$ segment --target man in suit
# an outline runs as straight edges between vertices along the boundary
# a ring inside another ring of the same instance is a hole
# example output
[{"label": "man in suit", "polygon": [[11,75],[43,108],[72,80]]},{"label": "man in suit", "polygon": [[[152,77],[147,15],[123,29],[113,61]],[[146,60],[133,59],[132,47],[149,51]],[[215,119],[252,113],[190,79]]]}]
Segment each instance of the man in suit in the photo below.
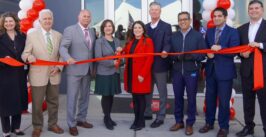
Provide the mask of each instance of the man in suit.
[{"label": "man in suit", "polygon": [[[236,134],[237,136],[242,137],[249,135],[254,133],[254,129],[255,125],[254,121],[255,111],[255,105],[256,95],[257,95],[259,103],[260,108],[260,112],[263,126],[264,133],[266,137],[266,108],[265,110],[266,102],[266,87],[257,91],[253,91],[253,85],[254,81],[253,76],[253,72],[254,54],[249,52],[240,53],[241,60],[240,71],[242,85],[243,99],[244,114],[245,126],[241,131]],[[264,83],[266,80],[265,78],[266,76],[266,22],[263,18],[263,14],[264,10],[262,1],[254,0],[249,3],[248,9],[248,13],[250,18],[250,22],[243,25],[238,28],[240,36],[240,45],[248,45],[254,47],[258,47],[262,53],[263,59],[263,65]]]},{"label": "man in suit", "polygon": [[[48,109],[48,130],[61,135],[64,131],[57,125],[58,117],[58,107],[59,105],[58,100],[59,92],[60,74],[60,70],[63,68],[59,66],[37,66],[31,65],[29,72],[29,80],[31,85],[32,93],[32,123],[34,129],[32,133],[32,137],[39,137],[41,133],[43,125],[42,105],[45,97],[47,103]],[[41,25],[41,29],[35,31],[27,35],[26,46],[24,50],[22,55],[22,59],[26,62],[32,63],[36,62],[36,59],[40,59],[50,61],[59,61],[60,56],[58,51],[60,42],[62,37],[60,33],[52,29],[53,21],[53,14],[49,9],[45,9],[39,12],[39,20]]]},{"label": "man in suit", "polygon": [[[90,11],[86,10],[82,10],[79,14],[78,19],[78,23],[74,25],[67,27],[64,32],[60,47],[60,54],[63,58],[69,65],[65,69],[67,77],[67,122],[69,127],[69,131],[71,135],[76,136],[78,135],[78,131],[76,125],[84,128],[91,128],[94,126],[86,121],[88,108],[90,87],[91,77],[92,79],[93,64],[89,63],[80,65],[76,65],[75,62],[77,61],[91,59],[93,58],[93,50],[95,39],[95,34],[93,30],[89,26],[91,19],[91,15]],[[76,107],[78,95],[79,95],[79,100],[78,109],[79,111],[76,117]]]},{"label": "man in suit", "polygon": [[[146,29],[149,36],[153,40],[155,53],[165,53],[169,52],[171,47],[169,41],[170,41],[171,33],[172,35],[171,25],[165,22],[160,19],[161,9],[161,5],[157,2],[151,2],[150,5],[149,13],[151,17],[151,22],[145,25]],[[163,55],[161,56],[156,56],[154,57],[154,61],[152,69],[153,78],[154,82],[152,82],[156,84],[159,94],[160,100],[160,108],[155,120],[151,125],[152,129],[158,127],[164,123],[165,114],[166,114],[167,92],[167,79],[168,71],[170,67],[170,63],[168,57],[167,59],[167,55]],[[153,92],[151,94],[147,95],[146,96],[146,102],[145,119],[150,120],[148,119],[152,119],[152,111],[151,106],[152,102]]]},{"label": "man in suit", "polygon": [[[204,127],[199,130],[200,133],[205,133],[212,129],[214,124],[217,102],[217,98],[219,101],[219,105],[218,120],[220,128],[219,133],[218,131],[217,137],[226,137],[228,134],[229,125],[230,107],[230,100],[232,91],[233,79],[236,78],[236,71],[234,61],[234,54],[225,55],[213,54],[207,54],[208,57],[206,65],[206,103],[207,107],[206,116],[206,123]],[[239,45],[239,36],[237,30],[226,25],[226,19],[228,14],[226,10],[222,8],[216,8],[214,11],[214,15],[213,20],[216,27],[208,29],[206,35],[206,39],[205,37],[207,47],[214,51],[218,51],[222,49],[233,47]]]},{"label": "man in suit", "polygon": [[[205,59],[205,54],[186,54],[184,55],[180,55],[172,57],[173,61],[173,69],[172,73],[173,79],[173,86],[175,98],[175,111],[174,113],[176,122],[170,129],[170,131],[176,131],[182,128],[184,128],[184,124],[183,120],[184,116],[183,110],[184,106],[184,91],[186,87],[188,105],[186,125],[185,135],[193,135],[193,125],[196,119],[195,114],[196,116],[196,98],[198,78],[200,66],[200,62]],[[178,23],[180,27],[180,31],[173,34],[171,38],[171,44],[172,48],[171,52],[185,52],[194,50],[205,49],[206,45],[202,34],[196,31],[190,26],[191,22],[190,14],[187,12],[182,12],[178,14]]]}]

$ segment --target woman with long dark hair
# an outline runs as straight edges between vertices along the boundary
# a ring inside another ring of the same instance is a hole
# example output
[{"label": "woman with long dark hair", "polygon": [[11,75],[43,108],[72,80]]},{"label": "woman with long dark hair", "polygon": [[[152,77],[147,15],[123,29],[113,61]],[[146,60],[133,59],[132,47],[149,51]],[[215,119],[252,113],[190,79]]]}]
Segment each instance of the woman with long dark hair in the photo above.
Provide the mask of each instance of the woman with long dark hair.
[{"label": "woman with long dark hair", "polygon": [[[126,64],[124,74],[124,82],[125,90],[131,93],[132,93],[133,102],[134,108],[135,119],[133,123],[129,129],[140,130],[145,127],[144,113],[146,105],[145,96],[145,95],[150,93],[152,89],[151,84],[152,86],[152,76],[151,71],[153,60],[153,56],[144,56],[146,57],[128,58],[126,60]],[[154,51],[154,46],[152,40],[147,36],[144,23],[140,21],[135,21],[132,26],[132,30],[133,30],[124,49],[124,54],[128,54],[149,53],[153,53]]]},{"label": "woman with long dark hair", "polygon": [[[10,137],[11,131],[17,135],[25,135],[20,129],[21,119],[21,114],[23,110],[27,110],[28,103],[27,96],[27,66],[16,67],[12,67],[6,64],[0,63],[0,113],[3,135],[5,137]],[[0,21],[0,58],[13,58],[21,62],[22,62],[21,55],[24,49],[26,36],[20,32],[19,25],[19,20],[14,13],[7,12],[2,15]]]}]

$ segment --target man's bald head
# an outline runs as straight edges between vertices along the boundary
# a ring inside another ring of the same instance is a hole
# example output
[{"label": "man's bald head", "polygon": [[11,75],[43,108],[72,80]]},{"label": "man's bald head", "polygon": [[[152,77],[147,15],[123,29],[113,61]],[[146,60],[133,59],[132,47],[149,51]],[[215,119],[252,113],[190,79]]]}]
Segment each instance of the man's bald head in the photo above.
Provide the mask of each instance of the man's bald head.
[{"label": "man's bald head", "polygon": [[81,10],[78,17],[79,22],[83,27],[87,28],[91,21],[91,14],[89,10]]}]

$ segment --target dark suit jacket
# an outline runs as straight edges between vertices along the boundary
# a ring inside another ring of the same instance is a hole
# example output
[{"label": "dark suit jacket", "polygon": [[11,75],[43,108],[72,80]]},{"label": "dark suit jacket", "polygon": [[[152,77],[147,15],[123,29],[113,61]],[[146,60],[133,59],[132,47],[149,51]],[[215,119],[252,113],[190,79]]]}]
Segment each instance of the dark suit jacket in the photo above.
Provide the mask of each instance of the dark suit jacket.
[{"label": "dark suit jacket", "polygon": [[[153,39],[151,35],[150,37],[152,38],[154,45],[154,51],[155,53],[159,53],[163,51],[169,52],[171,47],[170,44],[170,38],[172,33],[171,26],[171,25],[161,20],[158,23],[158,25],[155,30],[154,34],[155,34]],[[170,62],[169,58],[164,58],[166,59],[159,57],[161,56],[156,56],[154,57],[153,70],[155,72],[165,72],[169,70],[170,66]],[[146,23],[146,30],[148,31],[147,33],[149,34],[149,30],[151,29],[150,24],[149,22],[147,25]]]},{"label": "dark suit jacket", "polygon": [[[213,71],[214,68],[215,72],[214,72],[217,77],[218,80],[229,80],[237,77],[236,72],[234,61],[234,58],[235,54],[229,55],[219,55],[217,53],[213,59],[208,59],[206,65],[206,75],[207,77],[211,75]],[[220,43],[219,43],[222,47],[222,49],[237,46],[240,44],[239,37],[239,35],[236,29],[233,28],[226,25],[223,30],[220,37]],[[207,45],[207,48],[211,48],[214,44],[215,38],[215,34],[216,28],[212,28],[207,30],[206,36],[205,40]]]},{"label": "dark suit jacket", "polygon": [[[266,75],[265,73],[266,71],[266,21],[264,20],[262,20],[261,24],[255,37],[255,42],[262,43],[263,43],[263,51],[261,48],[260,50],[262,53],[263,59],[264,77],[265,79]],[[246,59],[246,58],[241,57],[241,60],[240,73],[242,77],[253,77],[253,69],[254,59],[254,55],[255,54],[251,53],[250,57]],[[238,30],[240,37],[240,44],[243,45],[247,45],[249,42],[248,34],[249,28],[249,23],[246,23],[238,28]]]},{"label": "dark suit jacket", "polygon": [[[12,115],[21,114],[22,110],[26,110],[28,105],[27,94],[27,71],[24,70],[24,66],[22,67],[12,67],[8,65],[0,63],[0,68],[0,116],[8,116]],[[8,35],[9,34],[4,33],[4,34],[0,36],[0,58],[5,58],[3,57],[9,56],[21,62],[22,62],[21,55],[24,49],[25,45],[25,39],[26,39],[25,35],[18,32],[17,36],[15,37],[14,44],[12,44],[12,42]]]},{"label": "dark suit jacket", "polygon": [[[195,50],[204,49],[206,48],[206,45],[203,37],[201,33],[198,32],[193,29],[191,29],[187,34],[185,38],[185,42],[183,39],[183,36],[181,32],[181,31],[176,32],[172,35],[171,40],[171,52],[176,52],[191,51]],[[192,54],[192,56],[193,58],[189,60],[178,60],[176,55],[171,57],[172,58],[174,63],[173,65],[173,69],[178,72],[182,72],[183,69],[184,74],[188,74],[189,75],[192,73],[194,73],[199,70],[201,61],[204,60],[205,56],[204,54]],[[184,42],[184,47],[183,48],[183,44]]]}]

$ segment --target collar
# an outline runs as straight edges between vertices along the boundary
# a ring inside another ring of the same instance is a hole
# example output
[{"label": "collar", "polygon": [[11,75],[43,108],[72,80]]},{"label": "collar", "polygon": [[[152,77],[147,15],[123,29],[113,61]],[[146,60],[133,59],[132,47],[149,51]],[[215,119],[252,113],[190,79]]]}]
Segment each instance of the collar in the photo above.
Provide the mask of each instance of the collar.
[{"label": "collar", "polygon": [[151,21],[150,26],[153,28],[157,27],[160,20],[160,19],[154,23],[153,24]]},{"label": "collar", "polygon": [[250,25],[261,24],[261,23],[263,19],[261,18],[256,22],[251,22],[250,20]]},{"label": "collar", "polygon": [[89,24],[86,28],[84,27],[79,23],[78,23],[82,30],[84,31],[85,29],[89,29]]},{"label": "collar", "polygon": [[221,27],[219,29],[217,26],[215,30],[221,29],[219,30],[223,31],[226,25],[226,23]]},{"label": "collar", "polygon": [[[41,27],[42,34],[45,36],[46,36],[47,31]],[[51,34],[50,35],[52,34],[52,29],[51,29],[47,32]]]},{"label": "collar", "polygon": [[192,28],[191,25],[187,30],[188,31],[184,32],[181,30],[179,31],[183,34],[187,34]]}]

